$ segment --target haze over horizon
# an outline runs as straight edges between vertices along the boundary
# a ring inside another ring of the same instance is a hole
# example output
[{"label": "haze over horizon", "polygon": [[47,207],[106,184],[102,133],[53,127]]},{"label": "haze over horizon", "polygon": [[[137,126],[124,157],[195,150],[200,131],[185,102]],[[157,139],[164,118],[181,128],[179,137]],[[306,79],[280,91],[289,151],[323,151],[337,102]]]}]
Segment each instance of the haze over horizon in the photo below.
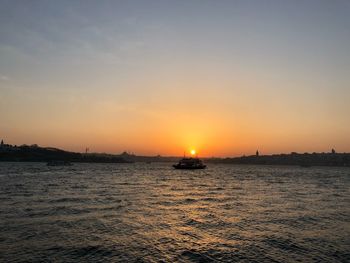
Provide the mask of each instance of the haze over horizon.
[{"label": "haze over horizon", "polygon": [[125,150],[142,155],[182,155],[184,150],[196,149],[201,156],[234,156],[254,153],[258,149],[264,154],[298,152],[329,152],[332,147],[338,152],[350,152],[350,2],[345,0],[325,1],[103,1],[0,1],[0,138],[11,144],[36,144],[83,152],[87,146],[94,152],[120,153]]}]

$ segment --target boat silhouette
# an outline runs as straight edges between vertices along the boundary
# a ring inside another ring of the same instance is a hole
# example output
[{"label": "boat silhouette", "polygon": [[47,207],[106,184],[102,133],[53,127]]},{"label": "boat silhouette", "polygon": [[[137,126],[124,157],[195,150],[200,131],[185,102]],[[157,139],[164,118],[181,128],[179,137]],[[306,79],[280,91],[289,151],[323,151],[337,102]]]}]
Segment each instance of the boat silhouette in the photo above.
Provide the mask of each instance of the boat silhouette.
[{"label": "boat silhouette", "polygon": [[206,168],[206,165],[203,164],[202,160],[201,160],[198,158],[182,158],[178,163],[173,165],[174,168],[177,169],[202,169]]}]

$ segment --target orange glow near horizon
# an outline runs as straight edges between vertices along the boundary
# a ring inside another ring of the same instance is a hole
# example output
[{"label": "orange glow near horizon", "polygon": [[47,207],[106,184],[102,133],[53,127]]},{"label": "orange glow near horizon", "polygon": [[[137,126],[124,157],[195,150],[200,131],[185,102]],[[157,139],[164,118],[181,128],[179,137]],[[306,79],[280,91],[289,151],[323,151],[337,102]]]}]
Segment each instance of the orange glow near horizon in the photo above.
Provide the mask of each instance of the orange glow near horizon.
[{"label": "orange glow near horizon", "polygon": [[[227,92],[224,97],[218,96],[224,92],[218,92],[217,86],[225,86],[225,83],[219,84],[194,80],[183,83],[176,79],[159,80],[154,83],[141,78],[143,82],[137,85],[149,91],[152,101],[148,103],[144,101],[143,97],[131,96],[134,101],[127,101],[119,105],[116,98],[99,94],[91,98],[72,100],[73,110],[69,107],[62,107],[66,102],[65,98],[53,100],[45,98],[45,91],[31,98],[30,105],[42,105],[38,107],[32,107],[30,113],[19,105],[29,104],[27,100],[14,93],[18,106],[3,117],[2,123],[9,123],[16,119],[21,119],[20,125],[12,126],[4,126],[1,130],[4,141],[11,144],[34,144],[59,148],[71,151],[84,152],[87,147],[93,152],[102,152],[118,154],[124,151],[142,155],[182,156],[184,149],[188,155],[193,148],[202,157],[223,157],[255,154],[256,150],[263,154],[299,152],[325,152],[333,148],[340,152],[350,150],[347,127],[340,129],[333,129],[333,122],[343,123],[339,117],[323,115],[328,122],[315,118],[309,123],[307,114],[299,115],[292,111],[282,110],[286,107],[277,100],[267,103],[263,100],[256,100],[249,91],[254,84],[247,81],[233,82],[232,85],[246,88],[248,94],[238,95]],[[193,97],[202,90],[206,91],[193,102]],[[183,97],[183,92],[190,92],[194,96]],[[81,96],[73,93],[72,98]],[[171,100],[163,99],[167,95]],[[51,110],[42,111],[43,107]],[[196,87],[202,87],[199,92]]]},{"label": "orange glow near horizon", "polygon": [[[94,92],[96,85],[92,83],[87,84],[87,92],[82,100],[80,92],[67,84],[72,90],[62,92],[61,96],[55,97],[47,90],[41,90],[29,98],[10,88],[7,101],[15,101],[11,104],[0,104],[7,113],[2,116],[1,139],[11,144],[35,144],[55,147],[71,151],[84,152],[87,147],[93,152],[102,152],[118,154],[124,151],[142,155],[182,156],[184,149],[188,155],[193,148],[202,157],[223,157],[255,154],[256,150],[263,154],[299,152],[317,152],[328,151],[333,148],[340,152],[349,151],[350,145],[348,138],[350,126],[345,125],[346,110],[337,115],[326,111],[314,112],[308,103],[306,110],[299,106],[298,111],[292,111],[294,100],[276,96],[273,90],[263,90],[260,86],[268,84],[265,79],[251,77],[259,73],[251,71],[234,79],[225,78],[221,72],[202,68],[203,75],[188,68],[185,73],[182,68],[170,73],[164,68],[158,68],[148,71],[146,76],[142,75],[125,83],[131,89],[123,91],[122,96],[112,88],[116,85],[113,80],[105,84],[105,92]],[[18,120],[16,125],[3,125]],[[268,100],[260,99],[265,96]]]},{"label": "orange glow near horizon", "polygon": [[[3,139],[5,143],[16,144],[37,144],[41,146],[49,146],[71,151],[83,152],[87,146],[91,152],[102,152],[118,154],[124,151],[130,152],[140,155],[182,156],[184,151],[191,156],[198,154],[202,157],[225,157],[255,154],[256,150],[263,154],[299,152],[317,152],[328,151],[333,147],[340,152],[346,150],[350,145],[342,144],[343,149],[336,145],[341,145],[341,141],[327,141],[327,134],[316,136],[311,136],[300,134],[293,135],[267,121],[265,126],[261,122],[249,120],[233,120],[223,114],[219,115],[211,114],[203,107],[202,111],[195,114],[197,120],[191,121],[185,113],[174,114],[166,112],[162,115],[150,116],[141,112],[132,116],[126,112],[122,115],[127,117],[123,126],[113,120],[113,116],[106,114],[99,115],[97,110],[90,115],[94,118],[94,125],[89,129],[81,129],[81,127],[87,127],[89,122],[81,118],[76,125],[68,125],[78,118],[67,114],[58,127],[54,122],[46,124],[45,130],[35,129],[36,125],[28,125],[24,131],[18,130],[4,129]],[[292,131],[295,126],[289,127]]]},{"label": "orange glow near horizon", "polygon": [[[34,5],[9,1],[1,6],[2,14],[19,19],[3,19],[0,25],[0,139],[12,145],[35,144],[45,147],[54,147],[69,151],[82,152],[87,148],[92,152],[119,154],[125,151],[140,155],[182,156],[185,150],[188,157],[194,148],[200,157],[228,157],[255,154],[258,149],[261,154],[300,152],[328,152],[333,148],[338,152],[350,152],[349,89],[350,50],[350,34],[345,34],[344,27],[350,24],[350,16],[346,16],[343,2],[315,6],[302,0],[294,9],[289,5],[272,5],[277,9],[265,8],[265,3],[253,5],[248,1],[209,1],[205,4],[186,4],[170,1],[163,5],[150,5],[146,0],[134,5],[126,1],[111,1],[106,4],[90,4],[82,9],[79,4],[67,8],[66,4],[58,5],[60,16],[51,16],[52,8],[50,4],[39,9]],[[32,20],[39,11],[41,19]],[[233,17],[231,10],[238,10]]]}]

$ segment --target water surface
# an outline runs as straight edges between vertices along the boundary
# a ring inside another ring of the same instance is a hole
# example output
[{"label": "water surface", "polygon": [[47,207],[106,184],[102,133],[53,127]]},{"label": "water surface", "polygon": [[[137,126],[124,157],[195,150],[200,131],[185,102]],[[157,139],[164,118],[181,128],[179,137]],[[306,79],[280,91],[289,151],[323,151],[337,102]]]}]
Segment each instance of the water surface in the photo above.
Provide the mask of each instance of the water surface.
[{"label": "water surface", "polygon": [[42,163],[0,163],[0,261],[26,262],[47,261],[70,262],[78,261],[93,262],[304,262],[350,262],[350,168],[313,168],[258,166],[210,165],[206,170],[191,171],[173,170],[169,164],[75,164],[69,167],[48,167]]}]

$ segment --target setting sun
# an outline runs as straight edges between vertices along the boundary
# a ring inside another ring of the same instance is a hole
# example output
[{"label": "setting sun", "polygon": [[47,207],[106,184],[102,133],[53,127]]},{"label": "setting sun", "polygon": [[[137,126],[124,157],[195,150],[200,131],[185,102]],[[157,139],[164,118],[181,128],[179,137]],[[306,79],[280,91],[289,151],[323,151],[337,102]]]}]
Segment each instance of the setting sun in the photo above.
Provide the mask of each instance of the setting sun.
[{"label": "setting sun", "polygon": [[349,207],[350,193],[350,86],[350,0],[283,1],[279,0],[183,1],[138,0],[134,1],[38,0],[34,1],[0,0],[0,223],[0,262],[44,261],[171,262],[206,261],[233,262],[237,261],[306,262],[313,261],[350,262],[350,211]]}]

